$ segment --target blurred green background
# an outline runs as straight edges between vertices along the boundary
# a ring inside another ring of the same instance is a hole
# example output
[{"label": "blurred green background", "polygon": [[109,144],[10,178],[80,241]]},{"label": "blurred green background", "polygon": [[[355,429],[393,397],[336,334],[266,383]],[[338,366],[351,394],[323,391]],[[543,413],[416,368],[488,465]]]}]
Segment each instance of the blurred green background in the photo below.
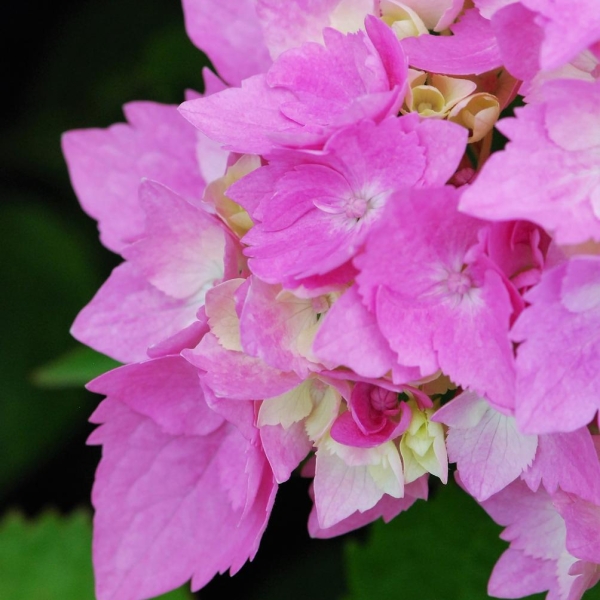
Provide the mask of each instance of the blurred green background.
[{"label": "blurred green background", "polygon": [[[99,245],[95,223],[82,212],[70,187],[60,148],[60,132],[81,127],[104,127],[122,119],[121,105],[132,100],[145,99],[178,104],[186,88],[202,90],[201,69],[208,61],[186,38],[180,4],[175,0],[156,0],[150,5],[140,0],[75,0],[50,3],[34,0],[11,6],[4,20],[3,51],[8,67],[3,74],[0,205],[3,321],[0,369],[3,393],[0,402],[0,600],[86,600],[94,598],[90,556],[91,522],[90,490],[100,450],[84,445],[92,427],[86,421],[99,399],[83,390],[84,383],[113,364],[78,345],[68,334],[71,322],[119,260]],[[309,511],[308,482],[298,478],[283,485],[257,558],[233,578],[218,576],[196,597],[208,599],[230,596],[252,600],[320,598],[354,600],[486,600],[485,586],[493,564],[506,545],[497,538],[499,530],[474,503],[454,486],[434,489],[430,503],[421,503],[385,527],[381,523],[338,539],[323,541],[310,540],[305,529]],[[167,596],[173,599],[194,597],[183,588]]]}]

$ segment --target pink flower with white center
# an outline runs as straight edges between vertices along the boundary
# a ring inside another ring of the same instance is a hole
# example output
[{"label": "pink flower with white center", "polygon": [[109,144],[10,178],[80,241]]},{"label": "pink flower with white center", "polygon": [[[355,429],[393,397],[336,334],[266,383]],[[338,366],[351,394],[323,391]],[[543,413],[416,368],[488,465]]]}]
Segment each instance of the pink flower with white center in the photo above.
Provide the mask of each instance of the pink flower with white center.
[{"label": "pink flower with white center", "polygon": [[[259,205],[261,219],[243,239],[251,270],[263,280],[293,288],[300,286],[303,279],[328,273],[345,264],[358,252],[372,227],[380,219],[391,192],[399,189],[443,185],[456,169],[464,150],[467,133],[463,128],[444,121],[430,120],[421,121],[415,114],[398,118],[389,118],[378,124],[371,121],[361,121],[336,133],[327,143],[322,154],[283,153],[281,168],[275,154],[262,178],[259,170],[235,184],[228,192],[241,204],[257,184],[264,188],[266,178],[273,194],[269,197],[263,197]],[[252,215],[258,221],[256,210]]]},{"label": "pink flower with white center", "polygon": [[516,110],[517,117],[500,121],[497,128],[511,139],[505,150],[492,155],[472,185],[464,193],[461,199],[460,210],[478,217],[493,220],[525,219],[543,226],[559,244],[571,244],[600,239],[600,116],[596,108],[600,100],[600,80],[593,83],[575,80],[554,80],[543,85],[545,100]]},{"label": "pink flower with white center", "polygon": [[408,190],[391,197],[382,219],[367,240],[365,252],[353,259],[360,272],[356,280],[365,305],[376,315],[378,326],[402,365],[419,367],[423,376],[431,375],[440,369],[457,384],[474,389],[488,398],[501,411],[510,412],[514,403],[514,363],[512,346],[508,336],[512,305],[507,285],[495,266],[482,251],[479,240],[484,223],[458,213],[456,209],[460,192],[450,187],[427,190]]}]

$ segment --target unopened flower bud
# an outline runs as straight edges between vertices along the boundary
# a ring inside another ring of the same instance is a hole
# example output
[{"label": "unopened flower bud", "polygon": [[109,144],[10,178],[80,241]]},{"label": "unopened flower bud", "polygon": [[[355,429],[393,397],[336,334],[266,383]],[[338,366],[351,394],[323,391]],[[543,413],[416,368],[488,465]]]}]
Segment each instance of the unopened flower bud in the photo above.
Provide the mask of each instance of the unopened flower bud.
[{"label": "unopened flower bud", "polygon": [[448,117],[450,121],[457,123],[469,129],[470,133],[468,140],[469,143],[476,142],[482,139],[492,129],[499,117],[500,113],[500,107],[498,99],[493,95],[486,93],[476,93],[462,100],[453,108]]}]

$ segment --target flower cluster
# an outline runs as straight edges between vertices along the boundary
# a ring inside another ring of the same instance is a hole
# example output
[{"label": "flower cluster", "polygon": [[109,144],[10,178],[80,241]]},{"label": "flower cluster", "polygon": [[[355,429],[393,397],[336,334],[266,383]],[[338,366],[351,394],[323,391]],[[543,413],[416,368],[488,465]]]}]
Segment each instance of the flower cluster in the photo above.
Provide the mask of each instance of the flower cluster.
[{"label": "flower cluster", "polygon": [[128,124],[66,133],[62,143],[73,185],[85,211],[98,220],[102,243],[125,258],[72,325],[76,339],[126,364],[94,380],[88,388],[106,396],[91,419],[100,425],[89,440],[104,447],[92,496],[95,509],[94,557],[98,599],[133,600],[154,596],[189,581],[198,590],[217,573],[234,573],[255,556],[278,489],[296,470],[312,479],[309,533],[317,538],[338,535],[382,517],[386,522],[427,496],[429,476],[448,482],[448,463],[456,463],[455,478],[501,526],[510,545],[490,575],[489,594],[511,599],[545,591],[552,600],[577,600],[600,579],[600,468],[597,412],[600,407],[600,18],[596,0],[227,0],[183,0],[189,37],[209,56],[220,77],[206,70],[204,95],[192,93],[179,108],[141,101],[124,107]]}]

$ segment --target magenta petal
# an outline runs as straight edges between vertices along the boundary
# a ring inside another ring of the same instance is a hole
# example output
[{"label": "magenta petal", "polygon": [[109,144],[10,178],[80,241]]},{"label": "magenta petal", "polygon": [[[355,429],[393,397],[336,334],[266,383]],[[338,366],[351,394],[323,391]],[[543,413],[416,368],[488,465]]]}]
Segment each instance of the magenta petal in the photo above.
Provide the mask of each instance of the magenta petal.
[{"label": "magenta petal", "polygon": [[[240,446],[240,435],[234,427],[225,424],[207,435],[173,435],[165,432],[152,420],[135,412],[117,400],[107,399],[94,416],[104,423],[92,436],[91,442],[103,444],[103,456],[97,472],[93,495],[95,509],[93,553],[98,600],[128,600],[159,595],[183,584],[192,576],[192,589],[199,589],[217,573],[229,570],[233,574],[255,555],[274,500],[276,487],[268,464],[257,448],[246,442],[242,461],[235,461],[239,466],[235,477],[251,508],[234,508],[223,480],[222,466]],[[258,478],[259,484],[251,483]]]},{"label": "magenta petal", "polygon": [[142,275],[130,263],[124,263],[115,269],[88,305],[80,312],[72,326],[71,333],[75,338],[89,346],[122,362],[135,362],[147,359],[147,348],[174,335],[194,322],[198,305],[171,298],[150,285]]},{"label": "magenta petal", "polygon": [[197,370],[180,356],[172,356],[121,367],[98,377],[88,384],[87,388],[91,391],[108,396],[113,400],[117,400],[143,416],[149,417],[166,433],[173,435],[207,435],[223,424],[224,419],[207,406],[201,390]]},{"label": "magenta petal", "polygon": [[397,363],[396,358],[388,343],[379,330],[375,315],[369,312],[362,303],[357,291],[357,287],[353,286],[337,301],[327,313],[314,341],[313,350],[318,358],[333,368],[344,365],[350,368],[359,375],[370,378],[382,377],[391,370],[394,374],[394,381],[411,381],[419,378],[418,369],[403,369]]},{"label": "magenta petal", "polygon": [[206,54],[223,79],[232,85],[238,85],[245,78],[266,71],[271,63],[264,39],[261,26],[256,12],[254,0],[183,0],[186,30],[192,42]]},{"label": "magenta petal", "polygon": [[386,422],[381,430],[372,433],[366,434],[360,429],[349,411],[347,411],[339,416],[334,422],[330,432],[332,438],[336,441],[344,445],[362,448],[370,448],[378,446],[400,434],[402,432],[397,432],[397,424],[391,421]]},{"label": "magenta petal", "polygon": [[460,21],[451,27],[454,35],[450,36],[431,36],[427,35],[403,39],[401,43],[408,56],[409,63],[412,67],[423,70],[451,75],[460,75],[479,74],[502,66],[502,59],[495,36],[489,21],[481,17],[477,9],[471,9],[466,11]]},{"label": "magenta petal", "polygon": [[203,380],[213,391],[217,396],[239,400],[260,400],[276,396],[298,385],[301,381],[296,374],[283,372],[269,366],[261,360],[236,351],[227,350],[220,345],[217,339],[213,334],[209,332],[195,349],[182,351],[182,355],[194,365],[205,372],[202,376]]}]

